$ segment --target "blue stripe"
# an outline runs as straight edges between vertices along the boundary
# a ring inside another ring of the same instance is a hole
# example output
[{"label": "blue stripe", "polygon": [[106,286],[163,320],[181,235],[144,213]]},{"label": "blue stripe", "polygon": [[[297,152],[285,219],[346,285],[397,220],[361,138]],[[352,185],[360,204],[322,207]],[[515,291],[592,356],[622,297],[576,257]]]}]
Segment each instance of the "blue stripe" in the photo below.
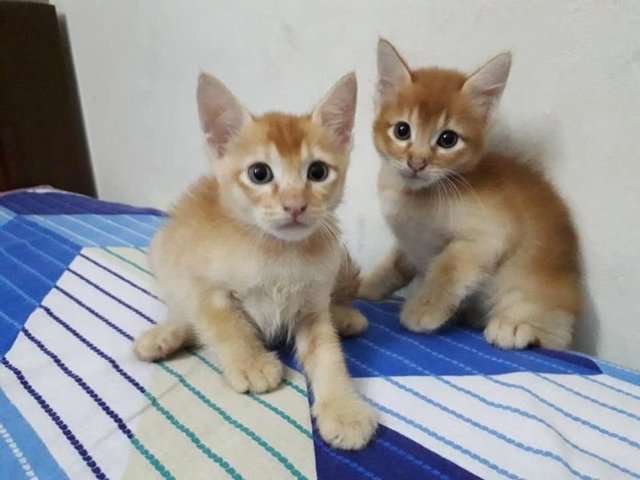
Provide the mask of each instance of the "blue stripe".
[{"label": "blue stripe", "polygon": [[[47,447],[12,402],[5,395],[0,389],[0,421],[10,433],[14,440],[19,446],[27,459],[34,473],[43,479],[48,479],[55,480],[68,478],[56,461]],[[10,469],[4,473],[11,473]],[[11,478],[15,478],[15,475],[10,475]],[[23,469],[19,467],[20,472]]]},{"label": "blue stripe", "polygon": [[[527,393],[540,402],[568,418],[574,421],[592,429],[598,432],[627,444],[637,449],[640,449],[640,444],[622,435],[612,432],[567,411],[547,400],[528,388],[520,385],[507,382],[490,376],[486,377],[494,383],[503,386],[507,388],[519,390]],[[473,351],[484,358],[492,359],[492,358],[484,353],[476,351],[471,347],[457,342],[448,337],[441,337],[446,341],[461,348],[467,349]],[[506,361],[501,359],[493,359],[496,361]]]},{"label": "blue stripe", "polygon": [[[624,367],[599,359],[595,360],[604,372],[609,376],[627,383],[631,386],[640,386],[640,373]],[[620,389],[609,386],[614,389],[614,390],[631,397],[640,399],[640,397]]]},{"label": "blue stripe", "polygon": [[[578,451],[602,462],[617,470],[630,475],[636,478],[640,478],[640,475],[633,472],[624,467],[614,463],[609,460],[581,447],[570,440],[556,428],[540,417],[536,415],[515,407],[491,401],[485,398],[477,393],[457,385],[443,377],[433,376],[431,372],[408,360],[373,343],[363,339],[357,339],[369,347],[405,362],[411,364],[412,367],[436,380],[489,406],[497,409],[510,412],[534,421],[547,427],[560,437],[564,442]],[[439,356],[439,354],[415,342],[423,350],[435,356]],[[384,329],[394,335],[398,335],[383,326],[372,322],[371,325]],[[489,381],[493,381],[493,378],[483,375],[477,375]],[[411,338],[403,338],[408,342],[414,342]],[[474,373],[472,368],[468,367],[471,373]]]},{"label": "blue stripe", "polygon": [[44,224],[53,229],[57,228],[60,233],[66,236],[70,233],[78,238],[85,239],[85,245],[94,246],[117,246],[132,247],[133,244],[123,239],[114,236],[82,220],[75,215],[39,215],[28,217],[33,220]]},{"label": "blue stripe", "polygon": [[[159,210],[150,208],[140,208],[122,204],[102,201],[98,201],[92,198],[80,195],[57,191],[50,192],[19,192],[1,196],[0,203],[16,213],[24,215],[35,214],[64,214],[77,212],[103,214],[109,214],[146,215],[164,217],[165,213]],[[63,209],[60,205],[60,200],[66,205]],[[51,206],[57,200],[58,206]]]},{"label": "blue stripe", "polygon": [[[610,390],[612,390],[634,399],[636,400],[640,400],[640,396],[635,395],[602,382],[594,378],[589,377],[585,377],[585,381],[586,380],[601,386]],[[540,363],[544,364],[548,364],[549,362],[538,355],[532,354],[528,352],[516,352],[520,355],[524,355],[528,358],[532,359]],[[596,400],[591,398],[587,396],[591,401],[597,402]],[[638,417],[632,414],[631,415],[632,417],[638,419]],[[573,392],[580,396],[577,392]]]},{"label": "blue stripe", "polygon": [[586,480],[591,480],[592,478],[576,470],[563,459],[556,454],[550,451],[529,446],[506,435],[474,420],[436,401],[425,396],[419,392],[405,385],[390,377],[384,376],[375,370],[370,368],[361,362],[350,357],[347,358],[368,371],[373,375],[380,378],[426,403],[431,405],[446,413],[455,417],[460,420],[505,442],[525,452],[553,460],[563,466],[576,477]]},{"label": "blue stripe", "polygon": [[132,287],[146,294],[152,298],[160,301],[159,297],[155,295],[150,291],[135,283],[106,266],[102,264],[81,252],[79,256],[83,258],[105,271],[111,274],[122,281],[126,283]]},{"label": "blue stripe", "polygon": [[[321,453],[316,450],[316,455],[320,453],[324,454],[348,466],[352,470],[348,477],[344,477],[350,480],[354,479],[354,472],[359,478],[363,478],[375,480],[382,480],[380,477],[374,474],[356,462],[352,461],[343,454],[341,454],[325,445],[323,441],[314,436],[314,443],[317,449],[320,449]],[[316,467],[319,468],[323,458],[317,458],[316,461],[320,464]]]},{"label": "blue stripe", "polygon": [[[597,405],[636,420],[640,420],[640,416],[623,409],[614,406],[598,400],[590,396],[577,391],[552,379],[540,374],[536,372],[527,372],[541,379],[575,395]],[[518,351],[514,351],[513,355],[525,356],[545,365],[550,365],[551,363],[544,359],[537,356],[533,356],[527,352]],[[602,386],[609,389],[616,389],[589,376],[580,375],[580,378]],[[495,362],[508,363],[514,364],[505,360],[498,359],[492,356],[482,355]],[[470,332],[469,336],[477,342],[478,338]],[[481,354],[469,346],[466,348],[478,354]],[[572,371],[561,366],[557,367],[567,372]],[[466,332],[466,330],[458,329],[462,332]],[[457,344],[457,342],[450,340],[452,343]]]},{"label": "blue stripe", "polygon": [[[22,478],[27,479],[26,471],[22,467],[20,462],[7,443],[6,440],[0,437],[0,473],[5,479],[16,480]],[[23,460],[27,460],[27,456],[23,456]],[[14,441],[17,448],[21,447]],[[4,428],[7,432],[9,434],[8,430]],[[1,434],[4,430],[0,430]],[[27,465],[31,466],[28,462]],[[1,422],[0,426],[2,426]]]},{"label": "blue stripe", "polygon": [[[48,216],[32,216],[27,219],[55,233],[68,239],[72,242],[84,247],[85,246],[90,246],[99,247],[100,243],[86,235],[79,232],[68,226],[68,217],[60,216],[46,217]],[[54,222],[51,218],[55,218],[58,220]]]},{"label": "blue stripe", "polygon": [[[57,285],[45,278],[36,271],[21,262],[20,263],[14,258],[0,250],[0,254],[2,254],[11,261],[18,265],[22,264],[32,275],[36,277],[42,282],[55,289],[98,318],[113,329],[122,335],[132,340],[133,338],[123,330],[77,298],[63,288]],[[0,275],[0,282],[13,290],[21,298],[32,306],[38,307],[39,303],[32,298],[26,295],[23,290]]]},{"label": "blue stripe", "polygon": [[95,283],[71,268],[69,267],[67,270],[93,287],[97,290],[124,307],[135,313],[148,322],[152,324],[158,323],[150,317],[134,307],[109,292]]},{"label": "blue stripe", "polygon": [[[136,380],[129,374],[110,356],[96,346],[58,316],[48,306],[42,305],[40,308],[52,319],[88,348],[91,351],[104,360],[124,379],[134,388],[143,395],[158,412],[190,440],[196,448],[206,455],[211,460],[222,468],[231,478],[242,478],[234,468],[229,463],[206,446],[199,437],[183,424],[176,419],[161,403]],[[130,334],[125,334],[131,341],[132,339]]]},{"label": "blue stripe", "polygon": [[369,397],[364,396],[364,399],[374,407],[382,412],[387,414],[420,431],[442,443],[475,460],[479,463],[487,467],[501,475],[514,480],[523,480],[522,478],[495,464],[481,456],[452,441],[423,425],[395,411],[376,402]]},{"label": "blue stripe", "polygon": [[[120,214],[108,215],[99,215],[87,211],[71,204],[66,200],[64,196],[49,196],[47,200],[49,204],[58,204],[55,208],[56,213],[64,212],[65,216],[70,214],[77,218],[81,218],[106,233],[113,233],[114,226],[117,232],[125,232],[122,240],[131,241],[132,235],[137,238],[136,242],[142,241],[149,242],[149,236],[140,233],[127,227],[122,225],[116,220],[122,216]],[[99,226],[99,224],[107,224],[108,231]],[[68,213],[64,210],[72,210]]]},{"label": "blue stripe", "polygon": [[135,448],[163,478],[172,479],[176,479],[158,460],[137,438],[124,421],[104,400],[96,391],[91,388],[81,376],[74,372],[55,354],[38,339],[25,327],[22,331],[25,336],[42,352],[51,359],[54,363],[62,372],[82,389],[105,414],[113,421],[120,432],[133,444]]},{"label": "blue stripe", "polygon": [[56,426],[93,474],[97,480],[105,480],[107,477],[84,446],[57,413],[40,394],[33,387],[23,374],[20,369],[16,367],[5,357],[0,361],[7,369],[11,371],[27,393],[33,398]]}]

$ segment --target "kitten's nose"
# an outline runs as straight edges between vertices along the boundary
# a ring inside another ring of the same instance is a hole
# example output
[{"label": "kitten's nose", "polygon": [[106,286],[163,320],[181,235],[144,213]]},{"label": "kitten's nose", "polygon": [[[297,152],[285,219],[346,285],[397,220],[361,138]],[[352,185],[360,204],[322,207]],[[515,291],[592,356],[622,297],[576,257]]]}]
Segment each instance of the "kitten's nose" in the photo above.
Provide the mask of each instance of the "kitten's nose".
[{"label": "kitten's nose", "polygon": [[295,218],[302,214],[306,209],[308,205],[304,200],[300,199],[293,199],[282,203],[283,209],[293,217]]},{"label": "kitten's nose", "polygon": [[407,161],[408,167],[415,173],[416,173],[425,169],[427,165],[427,163],[426,158],[418,158],[416,159],[412,158]]}]

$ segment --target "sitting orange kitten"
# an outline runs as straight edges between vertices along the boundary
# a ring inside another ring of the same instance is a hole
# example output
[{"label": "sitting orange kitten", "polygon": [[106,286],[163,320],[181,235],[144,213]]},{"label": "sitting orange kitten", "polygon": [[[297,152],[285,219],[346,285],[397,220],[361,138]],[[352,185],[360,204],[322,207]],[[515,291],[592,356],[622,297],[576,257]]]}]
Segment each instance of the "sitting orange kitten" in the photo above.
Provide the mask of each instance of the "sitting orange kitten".
[{"label": "sitting orange kitten", "polygon": [[362,284],[359,293],[362,298],[381,299],[418,277],[420,289],[407,300],[401,315],[401,323],[414,332],[430,332],[442,326],[468,297],[481,300],[488,319],[484,335],[488,341],[502,348],[524,348],[531,344],[558,349],[569,348],[574,322],[581,309],[581,298],[578,243],[569,213],[561,198],[537,170],[512,158],[484,152],[483,141],[490,115],[505,88],[512,57],[502,53],[469,77],[456,71],[434,68],[411,70],[389,42],[381,40],[378,47],[379,93],[374,130],[375,145],[382,158],[378,187],[383,213],[396,238],[397,246]]},{"label": "sitting orange kitten", "polygon": [[215,158],[215,175],[203,177],[179,200],[168,223],[158,232],[151,246],[152,265],[169,309],[169,320],[144,333],[136,342],[133,350],[140,359],[151,361],[165,357],[190,344],[201,342],[214,345],[227,381],[237,392],[266,392],[276,388],[283,378],[283,366],[274,352],[268,351],[264,344],[280,336],[294,337],[297,353],[309,378],[315,399],[313,410],[321,436],[335,448],[358,449],[366,445],[378,426],[374,412],[358,394],[348,374],[336,329],[343,335],[361,334],[367,327],[366,319],[348,304],[356,293],[358,272],[342,244],[334,213],[342,196],[348,164],[356,102],[356,79],[353,73],[342,78],[310,115],[297,116],[273,113],[253,117],[220,81],[206,74],[200,75],[197,96],[201,124]]}]

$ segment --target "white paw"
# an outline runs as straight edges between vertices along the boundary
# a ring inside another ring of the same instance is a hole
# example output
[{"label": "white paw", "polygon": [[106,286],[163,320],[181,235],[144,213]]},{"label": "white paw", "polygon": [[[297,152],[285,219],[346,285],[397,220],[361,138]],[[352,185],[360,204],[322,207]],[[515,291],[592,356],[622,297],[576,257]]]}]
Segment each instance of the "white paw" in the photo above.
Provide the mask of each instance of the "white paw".
[{"label": "white paw", "polygon": [[365,278],[361,283],[356,294],[356,298],[367,300],[376,301],[383,300],[385,296],[381,288],[377,287]]},{"label": "white paw", "polygon": [[137,358],[144,361],[153,361],[164,358],[174,353],[182,347],[185,341],[185,335],[179,330],[165,324],[160,324],[142,333],[135,341],[133,345],[133,351]]},{"label": "white paw", "polygon": [[240,393],[244,393],[248,391],[256,393],[264,393],[273,390],[278,387],[282,380],[284,371],[282,363],[273,352],[262,352],[254,358],[241,364],[236,365],[230,364],[224,370],[225,377],[233,389]]},{"label": "white paw", "polygon": [[314,405],[314,413],[320,435],[332,447],[345,450],[356,450],[364,448],[371,439],[377,428],[377,416],[373,409],[358,396],[354,394],[348,398],[336,399],[321,405]]},{"label": "white paw", "polygon": [[333,305],[331,308],[332,321],[339,334],[344,337],[349,337],[361,335],[367,330],[368,322],[366,318],[356,309],[352,307]]},{"label": "white paw", "polygon": [[537,342],[536,328],[526,323],[515,323],[506,319],[500,318],[496,318],[489,321],[484,331],[485,339],[490,343],[502,349],[523,349],[532,344]]},{"label": "white paw", "polygon": [[411,331],[419,333],[428,333],[436,330],[446,323],[449,318],[449,313],[441,309],[436,309],[422,304],[409,301],[405,305],[401,312],[400,319],[401,324],[406,328]]}]

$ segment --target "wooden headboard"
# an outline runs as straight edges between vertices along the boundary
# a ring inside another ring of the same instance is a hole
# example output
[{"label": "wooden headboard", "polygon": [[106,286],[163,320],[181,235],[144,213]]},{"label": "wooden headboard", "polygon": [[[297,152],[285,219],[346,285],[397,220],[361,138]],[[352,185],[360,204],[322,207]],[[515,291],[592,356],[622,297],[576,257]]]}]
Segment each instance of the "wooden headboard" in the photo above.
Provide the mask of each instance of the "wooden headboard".
[{"label": "wooden headboard", "polygon": [[62,189],[94,196],[96,191],[75,83],[70,53],[62,36],[55,7],[47,4],[7,1],[0,1],[0,191],[46,184]]}]

